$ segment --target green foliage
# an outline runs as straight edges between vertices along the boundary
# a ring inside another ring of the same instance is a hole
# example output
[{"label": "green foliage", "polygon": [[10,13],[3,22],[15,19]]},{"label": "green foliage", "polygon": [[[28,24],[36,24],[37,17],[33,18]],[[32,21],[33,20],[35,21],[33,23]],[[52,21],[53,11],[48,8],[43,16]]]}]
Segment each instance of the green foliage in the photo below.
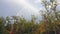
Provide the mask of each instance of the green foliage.
[{"label": "green foliage", "polygon": [[[42,3],[45,9],[45,11],[42,12],[42,20],[39,23],[38,22],[36,22],[36,17],[33,14],[32,17],[30,21],[28,21],[25,18],[19,17],[18,16],[12,16],[12,19],[9,16],[6,17],[6,19],[4,19],[3,17],[0,17],[0,34],[10,34],[10,33],[13,33],[13,34],[60,34],[59,32],[60,32],[60,11],[56,9],[58,5],[57,3],[56,0],[50,0],[49,2],[47,0],[42,0]],[[6,23],[8,24],[5,26]],[[36,23],[38,23],[37,25]],[[6,21],[8,21],[6,22]],[[42,10],[41,10],[42,11]],[[13,21],[13,22],[12,21]]]}]

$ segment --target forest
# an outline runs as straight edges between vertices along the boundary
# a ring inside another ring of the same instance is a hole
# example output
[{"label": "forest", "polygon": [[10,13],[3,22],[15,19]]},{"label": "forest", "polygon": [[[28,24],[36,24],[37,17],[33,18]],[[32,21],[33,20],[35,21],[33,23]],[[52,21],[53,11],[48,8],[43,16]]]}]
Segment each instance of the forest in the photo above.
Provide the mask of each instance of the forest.
[{"label": "forest", "polygon": [[0,16],[0,34],[60,34],[60,10],[57,9],[58,4],[59,5],[57,1],[58,0],[52,0],[48,1],[46,0],[42,0],[42,5],[44,6],[45,10],[40,10],[41,16],[42,16],[42,20],[40,20],[38,24],[38,22],[36,22],[36,20],[35,16],[30,17],[33,19],[29,20],[26,20],[25,18],[17,16],[13,16],[9,17],[11,16],[5,16],[7,17]]}]

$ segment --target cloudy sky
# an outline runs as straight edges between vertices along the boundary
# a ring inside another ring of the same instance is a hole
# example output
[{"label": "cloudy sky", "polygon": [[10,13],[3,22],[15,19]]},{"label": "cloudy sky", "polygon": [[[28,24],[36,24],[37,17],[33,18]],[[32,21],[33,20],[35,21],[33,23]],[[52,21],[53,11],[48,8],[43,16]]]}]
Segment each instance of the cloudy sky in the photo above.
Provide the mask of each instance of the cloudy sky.
[{"label": "cloudy sky", "polygon": [[[34,15],[32,14],[36,15],[38,18],[40,14],[39,15],[39,10],[43,9],[42,10],[44,9],[42,5],[41,4],[41,0],[0,0],[0,16],[13,16],[14,15],[19,16],[23,15],[24,17],[28,18],[32,15]],[[57,0],[59,1],[60,1],[60,0]]]},{"label": "cloudy sky", "polygon": [[0,0],[0,16],[11,16],[15,15],[19,16],[23,15],[24,17],[29,18],[31,14],[32,16],[33,14],[37,16],[39,15],[39,11],[42,7],[40,2],[42,1],[39,0]]}]

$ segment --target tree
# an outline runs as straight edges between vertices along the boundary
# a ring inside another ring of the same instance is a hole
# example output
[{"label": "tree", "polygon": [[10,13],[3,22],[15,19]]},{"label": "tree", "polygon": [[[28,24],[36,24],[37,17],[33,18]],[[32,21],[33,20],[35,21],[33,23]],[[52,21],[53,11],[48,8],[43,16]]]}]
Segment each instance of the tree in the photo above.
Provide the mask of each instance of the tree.
[{"label": "tree", "polygon": [[59,18],[60,15],[59,14],[60,12],[56,9],[58,5],[57,0],[52,0],[48,1],[46,0],[42,0],[42,3],[45,9],[46,10],[42,12],[42,16],[43,20],[42,20],[44,23],[45,28],[46,32],[46,34],[48,33],[49,34],[51,32],[49,31],[54,31],[55,33],[56,34],[57,34],[57,29],[58,29],[57,25],[58,21],[57,23],[58,20],[60,23],[60,16]]},{"label": "tree", "polygon": [[2,17],[0,17],[0,34],[8,34],[7,30],[5,28],[5,19]]}]

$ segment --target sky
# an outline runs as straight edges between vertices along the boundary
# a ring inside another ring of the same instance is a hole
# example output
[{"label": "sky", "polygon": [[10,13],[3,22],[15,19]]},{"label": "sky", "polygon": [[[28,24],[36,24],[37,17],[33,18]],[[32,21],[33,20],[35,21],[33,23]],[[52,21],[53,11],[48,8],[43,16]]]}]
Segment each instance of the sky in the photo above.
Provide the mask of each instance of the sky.
[{"label": "sky", "polygon": [[[22,16],[29,19],[31,16],[32,15],[37,15],[35,16],[41,19],[41,15],[40,15],[39,11],[44,9],[44,8],[41,4],[41,0],[0,0],[0,16],[15,16],[13,15],[20,16],[24,15]],[[59,2],[60,0],[57,1]]]},{"label": "sky", "polygon": [[0,0],[0,16],[13,16],[14,15],[19,16],[23,15],[24,17],[28,18],[32,15],[36,15],[38,18],[40,14],[39,12],[41,8],[42,7],[40,2],[42,1],[38,0]]}]

